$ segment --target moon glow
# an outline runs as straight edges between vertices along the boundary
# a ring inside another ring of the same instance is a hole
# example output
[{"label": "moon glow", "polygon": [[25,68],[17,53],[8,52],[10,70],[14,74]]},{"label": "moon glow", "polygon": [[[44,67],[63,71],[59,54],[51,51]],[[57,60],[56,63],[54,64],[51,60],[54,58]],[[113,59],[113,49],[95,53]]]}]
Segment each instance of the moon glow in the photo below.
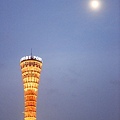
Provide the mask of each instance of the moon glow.
[{"label": "moon glow", "polygon": [[100,1],[98,0],[94,0],[90,1],[90,7],[94,10],[96,10],[100,8]]}]

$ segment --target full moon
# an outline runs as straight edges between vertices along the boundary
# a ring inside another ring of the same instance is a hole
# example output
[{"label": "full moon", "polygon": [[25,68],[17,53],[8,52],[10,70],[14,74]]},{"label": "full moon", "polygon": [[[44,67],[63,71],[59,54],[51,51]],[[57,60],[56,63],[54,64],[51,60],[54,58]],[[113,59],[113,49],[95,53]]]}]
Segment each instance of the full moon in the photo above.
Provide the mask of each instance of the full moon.
[{"label": "full moon", "polygon": [[100,7],[100,1],[98,0],[91,0],[90,3],[90,7],[95,10],[99,9]]}]

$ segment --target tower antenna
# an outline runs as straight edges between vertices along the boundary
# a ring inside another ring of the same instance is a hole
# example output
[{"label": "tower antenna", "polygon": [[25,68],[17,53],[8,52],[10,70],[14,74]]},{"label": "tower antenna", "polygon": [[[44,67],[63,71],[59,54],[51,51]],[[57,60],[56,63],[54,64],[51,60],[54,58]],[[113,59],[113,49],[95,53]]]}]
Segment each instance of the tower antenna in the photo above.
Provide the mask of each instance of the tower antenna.
[{"label": "tower antenna", "polygon": [[32,47],[31,49],[31,58],[32,56]]}]

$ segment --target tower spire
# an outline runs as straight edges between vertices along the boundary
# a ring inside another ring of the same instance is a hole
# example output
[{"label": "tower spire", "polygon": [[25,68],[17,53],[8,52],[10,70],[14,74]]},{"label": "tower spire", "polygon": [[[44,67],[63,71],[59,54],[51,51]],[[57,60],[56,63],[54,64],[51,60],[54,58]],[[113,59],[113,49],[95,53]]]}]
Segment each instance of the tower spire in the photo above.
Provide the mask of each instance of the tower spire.
[{"label": "tower spire", "polygon": [[32,56],[32,47],[31,49],[31,58]]}]

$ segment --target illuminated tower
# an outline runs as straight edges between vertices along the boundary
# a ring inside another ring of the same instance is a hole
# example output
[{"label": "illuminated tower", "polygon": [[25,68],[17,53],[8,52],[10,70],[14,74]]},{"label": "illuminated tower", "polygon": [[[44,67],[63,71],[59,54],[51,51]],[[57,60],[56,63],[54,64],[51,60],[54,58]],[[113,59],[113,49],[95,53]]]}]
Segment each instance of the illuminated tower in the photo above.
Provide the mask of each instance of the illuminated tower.
[{"label": "illuminated tower", "polygon": [[40,80],[40,78],[39,80],[42,66],[42,59],[38,57],[34,56],[31,55],[31,56],[22,57],[20,61],[20,65],[22,73],[23,84],[24,88],[24,120],[36,120],[37,100],[38,88]]}]

